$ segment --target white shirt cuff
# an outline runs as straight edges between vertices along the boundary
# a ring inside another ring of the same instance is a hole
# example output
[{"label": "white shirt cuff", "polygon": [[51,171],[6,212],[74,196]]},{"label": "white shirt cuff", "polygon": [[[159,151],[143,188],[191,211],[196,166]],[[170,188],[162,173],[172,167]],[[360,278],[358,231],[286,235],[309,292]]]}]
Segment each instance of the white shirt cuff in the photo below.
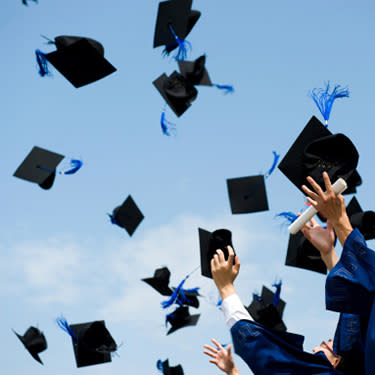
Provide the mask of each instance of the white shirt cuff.
[{"label": "white shirt cuff", "polygon": [[245,308],[237,294],[233,294],[224,299],[222,303],[221,308],[224,314],[225,321],[228,328],[231,329],[236,322],[240,320],[251,320],[250,314],[248,312]]}]

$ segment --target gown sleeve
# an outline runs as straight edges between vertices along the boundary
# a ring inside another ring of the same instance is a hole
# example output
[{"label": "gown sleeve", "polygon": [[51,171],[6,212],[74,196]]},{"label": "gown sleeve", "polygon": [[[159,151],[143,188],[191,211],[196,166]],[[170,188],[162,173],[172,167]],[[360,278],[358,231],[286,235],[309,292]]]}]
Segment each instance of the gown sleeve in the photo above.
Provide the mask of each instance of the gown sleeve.
[{"label": "gown sleeve", "polygon": [[[361,330],[366,331],[363,338],[364,346],[365,375],[375,375],[375,252],[367,247],[367,244],[358,229],[354,229],[348,237],[345,242],[342,254],[339,261],[329,274],[326,281],[326,306],[328,310],[336,311],[341,313],[358,315],[361,320]],[[352,341],[354,336],[346,330],[343,330],[343,324],[348,328],[352,324],[358,324],[351,318],[346,318],[341,315],[338,328],[341,332],[337,333],[338,337],[336,339],[341,341],[341,345],[347,345],[358,349],[358,343]],[[354,351],[349,351],[346,356],[357,355]]]},{"label": "gown sleeve", "polygon": [[233,344],[235,352],[246,362],[255,375],[326,375],[330,374],[341,375],[342,373],[334,369],[322,351],[316,354],[304,352],[302,347],[304,336],[289,333],[270,330],[255,322],[244,320],[239,320],[231,329]]}]

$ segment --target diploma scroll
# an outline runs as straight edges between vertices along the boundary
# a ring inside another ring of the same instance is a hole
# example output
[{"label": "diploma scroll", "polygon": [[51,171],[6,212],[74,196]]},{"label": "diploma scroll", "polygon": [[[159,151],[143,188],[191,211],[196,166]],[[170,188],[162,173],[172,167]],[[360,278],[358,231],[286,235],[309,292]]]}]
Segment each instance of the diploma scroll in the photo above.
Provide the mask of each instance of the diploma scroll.
[{"label": "diploma scroll", "polygon": [[[317,213],[317,210],[312,206],[311,206],[306,210],[288,227],[289,233],[294,234],[295,234],[300,230],[301,230],[306,223]],[[333,191],[334,191],[336,195],[340,194],[346,190],[347,189],[347,185],[344,179],[340,178],[332,185]]]}]

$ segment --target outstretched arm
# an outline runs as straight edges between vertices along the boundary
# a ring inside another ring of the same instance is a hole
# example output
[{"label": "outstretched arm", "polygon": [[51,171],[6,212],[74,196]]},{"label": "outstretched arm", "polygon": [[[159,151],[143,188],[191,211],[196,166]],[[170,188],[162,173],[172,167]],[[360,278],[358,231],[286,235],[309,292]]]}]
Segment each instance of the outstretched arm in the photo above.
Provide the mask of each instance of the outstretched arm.
[{"label": "outstretched arm", "polygon": [[240,375],[239,371],[235,365],[231,350],[232,346],[228,345],[227,349],[223,348],[221,344],[214,339],[211,339],[212,343],[217,347],[215,348],[208,345],[204,345],[205,349],[203,353],[211,357],[210,362],[216,365],[219,369],[223,371],[228,375]]}]

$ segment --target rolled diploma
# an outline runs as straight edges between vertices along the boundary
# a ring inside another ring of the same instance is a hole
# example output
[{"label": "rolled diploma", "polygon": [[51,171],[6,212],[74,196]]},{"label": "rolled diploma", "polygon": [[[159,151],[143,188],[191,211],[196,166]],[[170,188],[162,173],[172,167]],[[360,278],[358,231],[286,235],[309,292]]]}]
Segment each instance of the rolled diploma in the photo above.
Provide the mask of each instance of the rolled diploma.
[{"label": "rolled diploma", "polygon": [[[311,206],[306,210],[288,227],[289,233],[294,234],[295,234],[300,230],[301,230],[306,223],[317,213],[317,210],[312,206]],[[333,190],[336,195],[340,194],[346,190],[347,189],[347,185],[344,179],[340,178],[332,185]]]}]

